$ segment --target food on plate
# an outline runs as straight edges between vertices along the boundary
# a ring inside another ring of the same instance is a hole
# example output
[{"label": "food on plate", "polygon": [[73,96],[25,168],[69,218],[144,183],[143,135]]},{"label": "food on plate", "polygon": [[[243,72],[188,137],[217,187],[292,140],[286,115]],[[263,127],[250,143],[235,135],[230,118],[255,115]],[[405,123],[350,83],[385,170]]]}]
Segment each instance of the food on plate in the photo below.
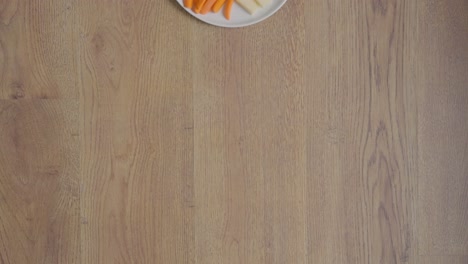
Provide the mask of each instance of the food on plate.
[{"label": "food on plate", "polygon": [[193,10],[196,13],[200,13],[201,10],[205,4],[207,0],[195,0],[195,4]]},{"label": "food on plate", "polygon": [[224,15],[226,19],[230,20],[231,16],[231,12],[234,1],[235,0],[227,0],[226,7],[225,5],[224,11]]},{"label": "food on plate", "polygon": [[216,13],[220,11],[220,10],[224,4],[226,0],[217,0],[217,1],[214,5],[212,9],[212,11]]},{"label": "food on plate", "polygon": [[203,7],[202,8],[200,13],[203,14],[207,14],[212,8],[216,1],[217,0],[207,0]]},{"label": "food on plate", "polygon": [[262,7],[264,7],[270,4],[271,2],[271,0],[256,0],[256,3]]},{"label": "food on plate", "polygon": [[215,13],[219,12],[224,5],[224,9],[223,13],[226,19],[230,20],[233,6],[235,2],[241,6],[245,10],[250,14],[254,14],[258,9],[266,6],[271,3],[271,0],[183,0],[186,8],[192,9],[194,13],[201,14],[206,14],[211,11]]},{"label": "food on plate", "polygon": [[190,10],[193,6],[193,0],[184,0],[184,5],[186,8],[190,8]]},{"label": "food on plate", "polygon": [[247,11],[251,14],[254,14],[260,6],[259,6],[255,0],[236,0],[237,3]]}]

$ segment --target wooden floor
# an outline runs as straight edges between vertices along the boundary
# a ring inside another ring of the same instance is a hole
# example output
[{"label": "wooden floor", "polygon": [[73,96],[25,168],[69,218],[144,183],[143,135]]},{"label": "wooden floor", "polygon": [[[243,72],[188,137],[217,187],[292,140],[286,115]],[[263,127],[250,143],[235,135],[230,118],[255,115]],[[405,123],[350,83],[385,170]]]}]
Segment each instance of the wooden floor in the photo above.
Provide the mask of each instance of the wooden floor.
[{"label": "wooden floor", "polygon": [[467,264],[468,254],[468,0],[291,0],[275,16],[256,26],[231,31],[196,22],[173,0],[106,1],[76,0],[0,0],[0,263],[24,264],[33,263],[110,263],[285,264],[308,263],[370,263]]}]

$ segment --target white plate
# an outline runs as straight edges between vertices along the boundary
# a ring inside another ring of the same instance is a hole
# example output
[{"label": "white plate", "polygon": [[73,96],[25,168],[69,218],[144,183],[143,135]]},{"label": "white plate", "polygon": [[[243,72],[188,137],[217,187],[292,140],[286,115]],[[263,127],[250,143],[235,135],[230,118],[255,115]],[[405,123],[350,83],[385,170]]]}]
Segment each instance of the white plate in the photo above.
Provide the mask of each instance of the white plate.
[{"label": "white plate", "polygon": [[215,26],[232,28],[249,26],[260,22],[264,20],[272,15],[277,11],[285,4],[287,0],[271,0],[271,3],[267,6],[259,9],[255,14],[251,15],[237,4],[235,3],[232,9],[231,17],[230,21],[226,19],[223,14],[223,8],[217,13],[213,13],[211,12],[205,15],[197,14],[183,6],[183,0],[176,0],[185,10],[198,19],[204,22]]}]

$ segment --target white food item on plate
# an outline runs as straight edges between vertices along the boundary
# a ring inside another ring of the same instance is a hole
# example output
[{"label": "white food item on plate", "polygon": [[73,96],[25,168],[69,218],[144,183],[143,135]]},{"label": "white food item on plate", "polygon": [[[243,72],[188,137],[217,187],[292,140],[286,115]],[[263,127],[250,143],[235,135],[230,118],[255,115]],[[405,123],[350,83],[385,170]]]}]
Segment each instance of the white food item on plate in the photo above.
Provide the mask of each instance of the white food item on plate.
[{"label": "white food item on plate", "polygon": [[262,7],[264,7],[271,3],[271,0],[256,0],[257,4],[261,6]]},{"label": "white food item on plate", "polygon": [[[216,26],[228,28],[240,28],[256,24],[270,17],[283,7],[287,0],[274,0],[268,5],[262,8],[259,7],[255,14],[251,15],[238,4],[236,3],[233,7],[231,16],[231,20],[228,20],[224,17],[223,12],[214,13],[210,13],[205,15],[196,14],[190,9],[184,8],[189,14],[193,16],[197,19],[206,23]],[[176,0],[180,6],[184,7],[184,0]]]},{"label": "white food item on plate", "polygon": [[260,6],[257,4],[255,0],[236,0],[237,3],[243,8],[251,14],[254,14]]}]

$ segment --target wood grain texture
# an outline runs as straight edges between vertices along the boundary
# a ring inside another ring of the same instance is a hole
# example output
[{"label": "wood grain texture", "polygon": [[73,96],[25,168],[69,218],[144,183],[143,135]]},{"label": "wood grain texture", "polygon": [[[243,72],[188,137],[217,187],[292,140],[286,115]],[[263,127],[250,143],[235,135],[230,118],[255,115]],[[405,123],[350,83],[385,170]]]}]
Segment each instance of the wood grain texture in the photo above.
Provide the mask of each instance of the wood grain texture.
[{"label": "wood grain texture", "polygon": [[273,17],[257,25],[241,29],[222,29],[203,24],[184,12],[174,0],[38,1],[0,1],[0,263],[295,263],[413,263],[417,264],[468,263],[468,167],[468,6],[466,1],[352,0],[290,1]]},{"label": "wood grain texture", "polygon": [[[288,5],[277,15],[278,19],[265,22],[261,27],[253,27],[248,30],[229,31],[204,25],[197,26],[194,30],[194,45],[200,47],[198,53],[194,54],[194,116],[195,194],[195,230],[197,259],[198,263],[303,263],[305,259],[305,222],[304,213],[305,149],[303,90],[302,84],[304,29],[302,5]],[[292,27],[282,27],[278,24],[282,20],[290,21]],[[275,48],[266,48],[273,42]],[[267,66],[273,62],[276,66]],[[279,34],[284,38],[276,38]]]},{"label": "wood grain texture", "polygon": [[444,264],[448,263],[455,264],[464,264],[468,263],[468,256],[464,255],[457,256],[455,255],[426,255],[422,256],[417,256],[417,262],[415,263],[428,264]]},{"label": "wood grain texture", "polygon": [[9,0],[0,2],[0,99],[55,98],[78,99],[79,94],[75,84],[76,80],[76,49],[74,41],[74,1],[69,0],[31,1]]},{"label": "wood grain texture", "polygon": [[78,263],[80,258],[79,231],[79,184],[78,171],[79,167],[78,116],[78,103],[70,101],[41,100],[16,102],[12,101],[0,101],[0,263]]},{"label": "wood grain texture", "polygon": [[400,263],[409,261],[414,252],[416,181],[416,126],[415,67],[414,63],[416,39],[409,35],[416,31],[416,5],[410,1],[350,1],[344,2],[331,1],[321,3],[315,2],[307,5],[308,11],[319,15],[307,17],[307,45],[306,60],[309,64],[304,75],[309,86],[307,97],[308,127],[308,157],[307,206],[308,242],[309,261],[321,263]]},{"label": "wood grain texture", "polygon": [[79,55],[79,79],[81,91],[82,156],[81,160],[82,170],[81,214],[82,218],[81,239],[82,258],[84,263],[190,263],[193,259],[194,234],[193,227],[193,131],[191,65],[186,59],[191,58],[189,20],[173,20],[182,11],[168,1],[151,1],[104,3],[84,0],[78,4],[78,13],[89,15],[81,17],[78,23],[80,28]]},{"label": "wood grain texture", "polygon": [[435,1],[423,2],[419,4],[420,17],[421,44],[425,43],[424,48],[419,50],[420,65],[420,89],[418,89],[418,107],[419,111],[418,128],[418,137],[419,155],[418,160],[420,176],[419,201],[418,211],[420,227],[418,233],[420,254],[429,255],[468,255],[468,95],[468,3],[464,1],[457,1],[451,0],[442,4]]}]

